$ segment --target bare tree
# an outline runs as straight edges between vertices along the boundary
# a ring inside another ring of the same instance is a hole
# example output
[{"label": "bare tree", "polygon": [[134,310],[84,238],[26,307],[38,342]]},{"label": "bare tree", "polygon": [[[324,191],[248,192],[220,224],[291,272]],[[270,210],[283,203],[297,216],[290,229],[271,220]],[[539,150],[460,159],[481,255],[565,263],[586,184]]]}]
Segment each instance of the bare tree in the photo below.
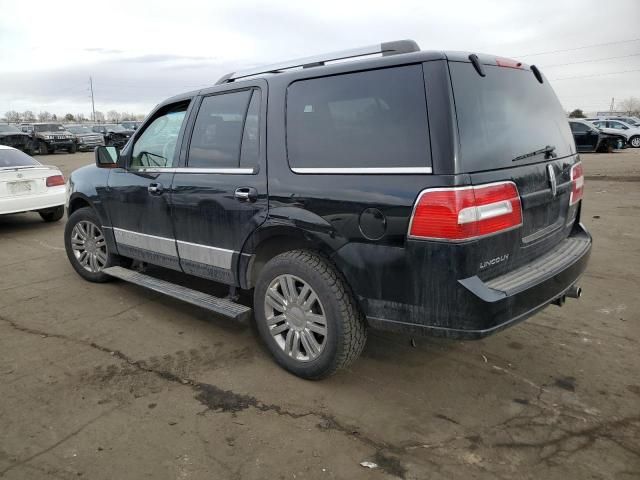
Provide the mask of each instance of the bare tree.
[{"label": "bare tree", "polygon": [[6,112],[5,115],[7,122],[13,123],[17,123],[21,121],[21,115],[19,112],[11,110]]},{"label": "bare tree", "polygon": [[32,111],[28,110],[23,112],[22,117],[25,122],[32,122],[36,121],[36,117]]},{"label": "bare tree", "polygon": [[81,123],[85,122],[87,120],[84,114],[82,113],[77,113],[75,117],[78,122]]},{"label": "bare tree", "polygon": [[625,112],[630,115],[640,115],[640,99],[634,97],[630,97],[623,100],[618,103],[617,109]]},{"label": "bare tree", "polygon": [[45,122],[50,121],[52,116],[50,112],[46,111],[41,111],[38,115],[38,120],[41,122]]},{"label": "bare tree", "polygon": [[105,119],[105,116],[103,112],[99,111],[95,111],[95,121],[99,123],[104,123]]},{"label": "bare tree", "polygon": [[116,122],[116,123],[120,121],[121,115],[120,113],[114,110],[110,110],[112,111],[107,112],[107,117],[108,121],[112,122]]},{"label": "bare tree", "polygon": [[135,120],[139,121],[143,121],[146,117],[146,114],[135,114]]}]

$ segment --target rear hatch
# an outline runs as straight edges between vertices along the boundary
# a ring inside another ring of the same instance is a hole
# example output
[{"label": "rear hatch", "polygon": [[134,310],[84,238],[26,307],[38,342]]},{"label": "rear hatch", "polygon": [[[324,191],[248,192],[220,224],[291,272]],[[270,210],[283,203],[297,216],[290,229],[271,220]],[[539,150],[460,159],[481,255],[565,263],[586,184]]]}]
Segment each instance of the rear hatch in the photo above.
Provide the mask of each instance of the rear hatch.
[{"label": "rear hatch", "polygon": [[529,262],[557,247],[568,237],[580,204],[570,205],[571,183],[571,168],[576,162],[575,145],[565,113],[548,81],[541,76],[539,80],[529,67],[512,60],[481,58],[480,74],[471,62],[449,61],[459,136],[459,173],[468,174],[472,186],[504,182],[514,182],[520,196],[523,223],[520,227],[479,239],[470,251],[472,272],[484,279],[489,279]]}]

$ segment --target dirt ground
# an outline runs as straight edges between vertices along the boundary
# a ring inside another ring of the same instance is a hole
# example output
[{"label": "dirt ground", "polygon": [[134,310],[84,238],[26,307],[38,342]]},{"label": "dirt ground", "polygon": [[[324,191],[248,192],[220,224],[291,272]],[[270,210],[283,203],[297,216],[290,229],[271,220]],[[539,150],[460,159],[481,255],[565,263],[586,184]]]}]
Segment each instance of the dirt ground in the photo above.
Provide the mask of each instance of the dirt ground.
[{"label": "dirt ground", "polygon": [[[587,178],[583,220],[595,238],[590,268],[582,280],[583,299],[569,300],[563,308],[551,306],[526,322],[481,341],[463,342],[417,338],[415,348],[407,337],[373,332],[362,358],[349,370],[322,382],[303,381],[277,368],[261,345],[253,328],[241,327],[184,304],[122,282],[98,285],[85,282],[70,267],[63,248],[63,221],[45,225],[35,213],[0,217],[0,477],[8,479],[75,478],[102,479],[385,479],[521,478],[542,479],[640,479],[640,164],[640,150],[583,156]],[[61,166],[65,173],[93,161],[92,154],[42,156],[44,162]],[[378,466],[370,470],[359,464],[370,461]]]}]

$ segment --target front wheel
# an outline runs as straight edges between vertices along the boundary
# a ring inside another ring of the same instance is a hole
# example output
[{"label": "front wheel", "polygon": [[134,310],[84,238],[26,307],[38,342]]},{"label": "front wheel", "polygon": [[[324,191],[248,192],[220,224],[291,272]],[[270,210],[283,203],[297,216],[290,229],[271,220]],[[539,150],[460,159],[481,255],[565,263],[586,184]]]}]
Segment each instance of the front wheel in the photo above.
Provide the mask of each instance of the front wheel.
[{"label": "front wheel", "polygon": [[78,148],[76,143],[73,143],[71,147],[69,148],[68,153],[70,154],[74,154],[76,153]]},{"label": "front wheel", "polygon": [[629,144],[634,148],[640,148],[640,135],[639,137],[638,135],[633,137],[629,140]]},{"label": "front wheel", "polygon": [[48,146],[45,141],[40,141],[38,145],[38,154],[41,155],[48,155],[50,152]]},{"label": "front wheel", "polygon": [[76,210],[69,218],[65,227],[65,247],[68,258],[76,272],[86,280],[99,283],[109,281],[113,278],[102,272],[105,268],[118,265],[125,266],[129,261],[110,251],[105,238],[101,224],[94,210],[89,207]]},{"label": "front wheel", "polygon": [[258,331],[273,356],[282,367],[298,376],[308,379],[322,379],[349,365],[358,358],[366,343],[366,326],[362,315],[346,283],[328,260],[314,252],[303,250],[294,250],[276,256],[267,263],[260,274],[254,293],[254,308]]}]

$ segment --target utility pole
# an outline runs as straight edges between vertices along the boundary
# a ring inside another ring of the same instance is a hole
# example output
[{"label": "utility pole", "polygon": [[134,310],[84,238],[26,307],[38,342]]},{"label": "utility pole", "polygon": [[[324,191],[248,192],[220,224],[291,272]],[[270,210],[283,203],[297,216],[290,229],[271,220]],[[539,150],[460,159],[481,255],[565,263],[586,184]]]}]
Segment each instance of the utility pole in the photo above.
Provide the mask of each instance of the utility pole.
[{"label": "utility pole", "polygon": [[614,106],[614,97],[612,97],[610,107],[610,112],[613,112]]},{"label": "utility pole", "polygon": [[92,80],[92,79],[91,75],[89,79],[90,85],[91,96],[92,108],[92,121],[94,122],[96,121],[95,116],[95,111],[94,96]]}]

